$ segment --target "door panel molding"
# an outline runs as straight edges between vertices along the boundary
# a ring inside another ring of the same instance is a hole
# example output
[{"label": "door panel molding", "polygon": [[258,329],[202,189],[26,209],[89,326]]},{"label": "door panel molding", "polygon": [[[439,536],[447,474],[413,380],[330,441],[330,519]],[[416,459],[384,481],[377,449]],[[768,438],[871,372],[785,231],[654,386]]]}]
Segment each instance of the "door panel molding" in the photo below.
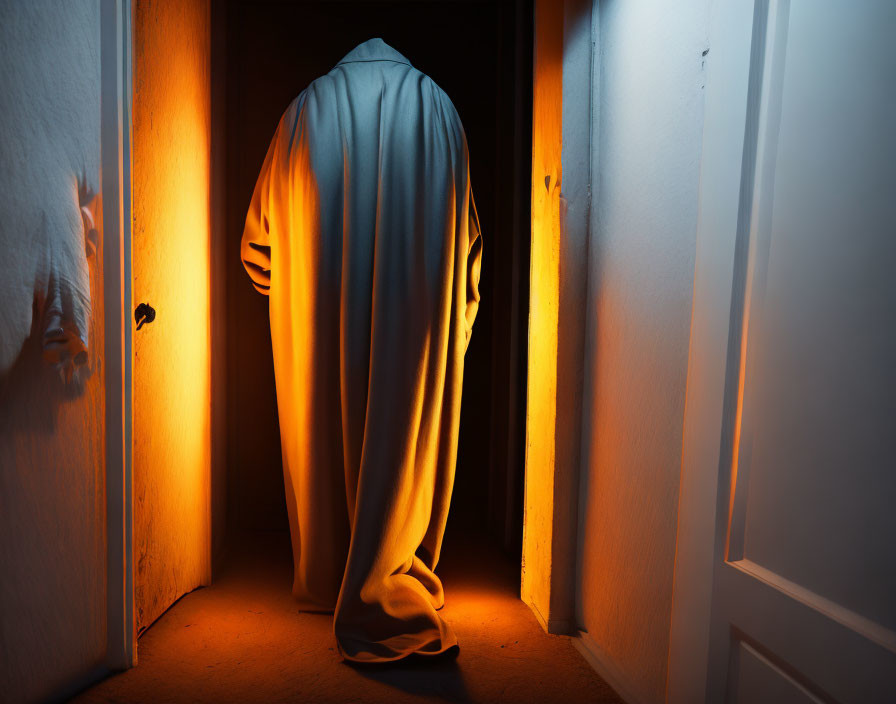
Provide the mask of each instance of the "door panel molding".
[{"label": "door panel molding", "polygon": [[745,383],[756,367],[771,239],[771,224],[778,131],[780,123],[789,8],[789,0],[772,1],[771,8],[765,0],[756,3],[747,105],[747,120],[744,150],[738,238],[746,241],[739,248],[735,271],[743,282],[741,290],[735,280],[737,309],[732,304],[732,321],[736,320],[740,328],[735,418],[732,433],[733,447],[730,459],[730,495],[725,559],[733,561],[744,557],[744,543],[755,402],[753,388]]},{"label": "door panel molding", "polygon": [[[725,565],[741,573],[751,580],[760,582],[769,587],[815,611],[821,617],[835,622],[841,626],[856,632],[867,640],[891,652],[896,654],[896,632],[835,602],[820,595],[748,559],[744,559],[734,562],[726,562]],[[726,577],[728,579],[739,579],[739,577]]]},{"label": "door panel molding", "polygon": [[[894,633],[877,633],[860,632],[856,627],[859,619],[867,626],[875,624],[756,565],[726,562],[719,566],[715,594],[720,597],[718,607],[731,620],[731,640],[738,631],[760,644],[782,662],[786,662],[789,670],[812,683],[818,695],[825,694],[828,701],[888,702],[896,700],[896,681],[891,681],[888,691],[881,691],[875,679],[863,677],[862,672],[886,671],[892,663]],[[727,683],[720,677],[720,691],[724,691]],[[713,697],[710,690],[707,701],[722,700]],[[835,649],[830,646],[834,643],[841,645]],[[721,675],[728,675],[722,667]]]},{"label": "door panel molding", "polygon": [[752,172],[752,164],[744,161],[753,151],[748,138],[750,116],[755,114],[755,88],[750,96],[751,75],[755,84],[756,42],[764,39],[765,3],[714,3],[710,26],[710,52],[708,56],[694,285],[683,440],[677,543],[670,634],[670,652],[666,697],[669,702],[688,704],[706,700],[710,652],[711,604],[715,558],[722,555],[727,538],[715,517],[730,508],[729,484],[736,406],[730,402],[736,398],[740,366],[740,329],[731,313],[742,307],[745,255],[743,174]]},{"label": "door panel molding", "polygon": [[732,699],[740,704],[764,704],[768,702],[791,702],[795,704],[834,704],[828,696],[813,690],[808,683],[784,663],[756,644],[745,638],[733,641],[730,666],[733,676]]},{"label": "door panel molding", "polygon": [[[779,556],[767,546],[775,530],[808,530],[797,522],[774,522],[792,510],[810,518],[813,514],[795,503],[793,486],[765,478],[766,503],[757,503],[757,486],[750,500],[749,482],[754,449],[765,448],[765,461],[755,471],[813,454],[790,454],[756,435],[769,405],[762,398],[761,357],[773,342],[771,325],[764,340],[763,321],[776,313],[765,293],[772,253],[779,266],[776,281],[783,280],[780,267],[800,260],[800,247],[813,247],[815,231],[793,228],[822,195],[838,187],[829,180],[818,180],[795,157],[794,145],[814,144],[794,137],[804,125],[826,136],[834,123],[794,86],[837,31],[837,21],[854,17],[845,5],[817,15],[790,0],[757,0],[752,3],[716,3],[711,28],[701,180],[695,278],[667,692],[667,702],[763,701],[778,695],[784,701],[896,702],[896,680],[885,673],[896,671],[896,630],[856,612],[857,600],[839,602],[828,593],[821,534],[800,535]],[[773,249],[773,201],[785,96],[788,100],[787,125],[789,184],[806,184],[800,199],[779,204],[784,219],[803,239],[789,240],[791,249]],[[862,9],[855,26],[865,30],[884,16],[880,5]],[[800,71],[790,72],[787,97],[784,92],[788,45],[802,62]],[[831,92],[849,83],[856,67],[848,63],[845,72],[832,79]],[[764,526],[766,531],[745,547],[748,526]],[[877,243],[884,231],[872,229],[861,242]],[[838,477],[839,465],[827,464],[825,477]],[[836,167],[845,159],[836,150],[828,161]],[[835,243],[840,232],[834,224],[827,232]],[[782,292],[824,290],[779,287]],[[764,544],[769,564],[756,553]],[[871,37],[879,51],[883,33]],[[808,546],[804,563],[800,559],[801,545]],[[818,317],[825,326],[838,318]],[[820,258],[820,275],[830,271]],[[806,576],[800,584],[789,571]],[[866,593],[839,589],[843,595]]]}]

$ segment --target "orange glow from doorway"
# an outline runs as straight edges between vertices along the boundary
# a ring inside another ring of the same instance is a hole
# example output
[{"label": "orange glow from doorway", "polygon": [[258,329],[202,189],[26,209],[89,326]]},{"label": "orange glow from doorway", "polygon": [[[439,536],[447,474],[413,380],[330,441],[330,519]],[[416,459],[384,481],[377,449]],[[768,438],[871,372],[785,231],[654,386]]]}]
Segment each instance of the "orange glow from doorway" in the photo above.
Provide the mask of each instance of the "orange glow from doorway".
[{"label": "orange glow from doorway", "polygon": [[522,596],[545,622],[549,613],[552,542],[557,377],[558,327],[560,275],[560,201],[562,134],[562,14],[550,1],[540,0],[536,5],[536,33],[533,87],[532,201],[530,280],[530,301],[527,398],[526,478],[525,485]]},{"label": "orange glow from doorway", "polygon": [[141,2],[134,5],[133,192],[133,304],[148,303],[157,311],[156,319],[133,334],[133,438],[135,590],[138,629],[150,625],[176,598],[209,580],[210,572],[210,154],[209,6],[205,1],[170,3]]}]

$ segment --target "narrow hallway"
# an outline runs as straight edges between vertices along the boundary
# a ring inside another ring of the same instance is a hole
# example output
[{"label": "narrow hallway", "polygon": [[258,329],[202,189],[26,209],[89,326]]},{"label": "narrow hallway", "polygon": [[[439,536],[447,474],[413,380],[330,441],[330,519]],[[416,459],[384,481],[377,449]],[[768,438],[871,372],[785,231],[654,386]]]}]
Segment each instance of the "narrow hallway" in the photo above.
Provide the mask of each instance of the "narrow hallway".
[{"label": "narrow hallway", "polygon": [[495,548],[474,537],[449,540],[439,569],[448,595],[443,617],[456,629],[461,649],[456,658],[422,660],[378,668],[352,667],[344,664],[335,649],[331,614],[298,613],[290,593],[291,570],[288,534],[278,532],[249,534],[234,548],[229,561],[212,586],[192,592],[173,605],[139,640],[138,666],[98,684],[74,699],[81,704],[96,702],[421,702],[621,702],[613,690],[595,674],[567,637],[545,634],[529,608],[518,597],[518,568]]}]

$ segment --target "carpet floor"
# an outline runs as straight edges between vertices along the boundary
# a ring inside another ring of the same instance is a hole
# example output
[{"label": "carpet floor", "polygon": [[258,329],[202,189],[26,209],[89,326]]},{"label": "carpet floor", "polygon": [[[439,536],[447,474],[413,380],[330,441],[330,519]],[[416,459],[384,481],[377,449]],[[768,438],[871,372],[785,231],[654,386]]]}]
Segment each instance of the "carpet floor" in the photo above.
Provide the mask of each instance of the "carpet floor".
[{"label": "carpet floor", "polygon": [[343,663],[335,648],[331,615],[298,613],[291,596],[291,557],[287,534],[269,533],[246,536],[233,547],[226,565],[210,587],[199,589],[180,599],[138,639],[138,666],[108,678],[74,698],[80,704],[107,702],[364,702],[398,704],[406,702],[618,703],[622,701],[583,659],[568,637],[545,634],[530,609],[519,599],[519,567],[484,541],[470,538],[448,544],[438,570],[446,588],[446,605],[440,614],[454,627],[461,648],[456,656],[402,662],[385,666],[354,667]]}]

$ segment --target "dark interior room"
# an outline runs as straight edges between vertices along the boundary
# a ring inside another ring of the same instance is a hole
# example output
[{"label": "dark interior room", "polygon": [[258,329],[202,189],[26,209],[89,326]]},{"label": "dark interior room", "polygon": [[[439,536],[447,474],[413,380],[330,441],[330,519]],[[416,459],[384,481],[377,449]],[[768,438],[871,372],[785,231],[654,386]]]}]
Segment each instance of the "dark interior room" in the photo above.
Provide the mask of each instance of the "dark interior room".
[{"label": "dark interior room", "polygon": [[[525,307],[528,279],[528,211],[531,114],[531,2],[230,2],[212,6],[212,25],[226,38],[214,45],[212,76],[224,93],[223,151],[226,155],[226,252],[237,251],[252,190],[275,127],[286,107],[313,79],[328,72],[352,47],[377,36],[402,53],[449,94],[462,120],[469,144],[471,176],[484,242],[481,284],[482,305],[466,357],[457,468],[446,545],[461,531],[487,534],[517,562],[521,551],[525,376]],[[237,258],[226,257],[228,530],[287,530],[267,301],[254,293]]]}]

